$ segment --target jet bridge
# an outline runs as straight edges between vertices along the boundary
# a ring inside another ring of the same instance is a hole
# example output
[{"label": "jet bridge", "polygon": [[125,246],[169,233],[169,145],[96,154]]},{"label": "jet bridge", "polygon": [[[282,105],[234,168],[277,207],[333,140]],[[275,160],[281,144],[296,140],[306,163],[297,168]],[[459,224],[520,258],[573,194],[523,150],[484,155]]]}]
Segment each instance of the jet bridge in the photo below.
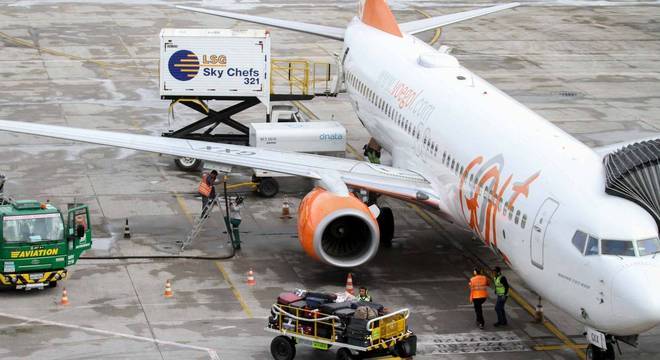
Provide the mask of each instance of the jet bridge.
[{"label": "jet bridge", "polygon": [[608,155],[604,159],[607,179],[606,188],[606,193],[632,201],[646,209],[653,216],[660,229],[660,139],[641,142],[626,146]]}]

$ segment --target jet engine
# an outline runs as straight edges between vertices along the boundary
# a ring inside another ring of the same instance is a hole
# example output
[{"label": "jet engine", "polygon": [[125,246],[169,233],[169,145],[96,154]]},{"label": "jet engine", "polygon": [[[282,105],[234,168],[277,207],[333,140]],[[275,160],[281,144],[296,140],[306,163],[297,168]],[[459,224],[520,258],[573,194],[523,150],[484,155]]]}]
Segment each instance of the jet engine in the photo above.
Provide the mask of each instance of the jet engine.
[{"label": "jet engine", "polygon": [[339,196],[321,188],[316,188],[305,196],[299,207],[298,228],[299,238],[302,246],[307,254],[318,260],[334,266],[348,268],[358,266],[370,260],[378,251],[380,234],[377,220],[366,205],[353,195],[345,196]]}]

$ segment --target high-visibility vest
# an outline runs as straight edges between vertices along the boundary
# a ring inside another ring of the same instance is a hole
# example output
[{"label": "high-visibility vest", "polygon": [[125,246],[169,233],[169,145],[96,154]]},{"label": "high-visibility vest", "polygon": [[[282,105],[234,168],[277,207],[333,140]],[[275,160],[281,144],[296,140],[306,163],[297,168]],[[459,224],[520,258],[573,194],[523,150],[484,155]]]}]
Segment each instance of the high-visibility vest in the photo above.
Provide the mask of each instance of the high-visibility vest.
[{"label": "high-visibility vest", "polygon": [[207,184],[207,180],[208,174],[204,174],[200,183],[198,187],[198,193],[203,196],[205,197],[209,197],[211,193],[213,187]]},{"label": "high-visibility vest", "polygon": [[470,296],[470,302],[474,299],[487,298],[488,296],[488,280],[485,276],[481,275],[476,275],[470,279],[470,283],[469,284],[471,289]]},{"label": "high-visibility vest", "polygon": [[506,290],[503,284],[501,283],[502,275],[498,275],[494,280],[495,290],[496,295],[501,296],[505,295],[506,291]]}]

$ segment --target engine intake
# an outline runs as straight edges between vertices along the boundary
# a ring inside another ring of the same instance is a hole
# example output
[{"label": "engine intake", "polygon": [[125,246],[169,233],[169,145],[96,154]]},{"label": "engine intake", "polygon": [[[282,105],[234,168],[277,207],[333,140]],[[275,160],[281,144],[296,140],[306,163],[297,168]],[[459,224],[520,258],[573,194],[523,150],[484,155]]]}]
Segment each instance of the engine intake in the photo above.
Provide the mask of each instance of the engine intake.
[{"label": "engine intake", "polygon": [[378,252],[380,234],[377,221],[367,206],[353,195],[346,197],[335,195],[321,188],[316,188],[304,197],[299,209],[298,230],[301,244],[306,253],[316,259],[331,265],[347,268],[358,266],[367,262]]}]

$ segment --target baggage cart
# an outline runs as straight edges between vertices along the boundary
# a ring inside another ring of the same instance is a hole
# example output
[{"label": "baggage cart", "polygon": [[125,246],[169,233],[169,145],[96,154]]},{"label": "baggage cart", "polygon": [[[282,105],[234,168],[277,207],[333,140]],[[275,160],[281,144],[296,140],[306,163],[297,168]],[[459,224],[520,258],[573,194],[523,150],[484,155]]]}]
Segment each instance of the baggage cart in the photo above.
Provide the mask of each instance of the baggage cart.
[{"label": "baggage cart", "polygon": [[[295,306],[295,302],[289,305],[279,304],[272,305],[268,326],[264,330],[278,335],[271,341],[271,354],[275,360],[291,360],[295,358],[297,345],[305,345],[321,351],[326,351],[333,347],[337,348],[336,360],[366,359],[387,356],[406,358],[411,358],[416,352],[416,337],[408,327],[407,320],[410,314],[409,310],[404,308],[372,319],[347,320],[335,315],[325,314],[316,309],[312,310]],[[360,338],[354,337],[357,332],[364,336]]]}]

